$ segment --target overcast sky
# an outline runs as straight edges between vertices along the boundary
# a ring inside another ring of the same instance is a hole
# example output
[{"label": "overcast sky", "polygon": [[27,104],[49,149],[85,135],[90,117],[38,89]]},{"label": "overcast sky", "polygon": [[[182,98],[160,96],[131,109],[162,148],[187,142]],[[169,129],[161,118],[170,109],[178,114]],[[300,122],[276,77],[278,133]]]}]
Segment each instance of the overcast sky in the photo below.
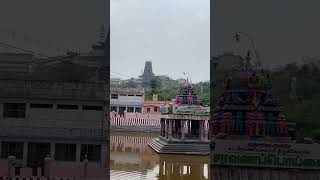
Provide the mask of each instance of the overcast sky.
[{"label": "overcast sky", "polygon": [[268,67],[279,65],[298,60],[303,56],[320,56],[319,48],[320,36],[320,25],[319,23],[320,13],[319,9],[320,5],[320,0],[306,0],[308,1],[297,0],[214,0],[213,7],[214,19],[213,17],[214,40],[212,49],[215,55],[220,54],[225,50],[230,50],[244,54],[243,50],[249,47],[247,39],[243,39],[241,45],[237,46],[233,38],[233,33],[237,31],[242,31],[248,33],[251,37],[259,50],[264,65]]},{"label": "overcast sky", "polygon": [[107,23],[107,18],[109,14],[106,0],[29,0],[25,1],[17,0],[1,0],[0,7],[0,42],[5,42],[23,48],[42,52],[43,54],[52,55],[59,53],[59,48],[61,52],[68,50],[74,50],[82,52],[86,52],[90,50],[91,45],[96,42],[100,27]]},{"label": "overcast sky", "polygon": [[[174,78],[183,77],[182,73],[187,72],[194,82],[209,80],[210,34],[209,29],[210,19],[209,15],[210,9],[209,0],[111,0],[111,75],[123,77],[136,77],[140,75],[146,60],[152,60],[154,72],[158,75],[168,75]],[[225,50],[231,50],[241,53],[233,40],[233,33],[237,31],[248,32],[259,49],[263,64],[269,67],[276,65],[298,60],[301,56],[319,56],[320,28],[319,20],[320,14],[320,0],[303,1],[299,0],[265,0],[261,1],[249,0],[215,0],[213,9],[214,45],[211,49],[218,55]],[[16,0],[2,0],[0,8],[0,42],[6,42],[24,48],[38,51],[50,55],[65,50],[79,50],[83,52],[89,51],[90,47],[97,39],[100,26],[106,23],[108,15],[106,0],[30,0],[26,1]],[[241,45],[244,50],[248,45],[247,41],[243,40]]]},{"label": "overcast sky", "polygon": [[152,60],[153,70],[156,75],[167,75],[173,78],[187,77],[182,74],[184,72],[190,76],[193,82],[204,81],[209,80],[210,71],[209,67],[210,53],[210,11],[209,0],[111,0],[111,75],[114,77],[126,78],[131,77],[138,77],[141,73],[144,67],[145,61]]}]

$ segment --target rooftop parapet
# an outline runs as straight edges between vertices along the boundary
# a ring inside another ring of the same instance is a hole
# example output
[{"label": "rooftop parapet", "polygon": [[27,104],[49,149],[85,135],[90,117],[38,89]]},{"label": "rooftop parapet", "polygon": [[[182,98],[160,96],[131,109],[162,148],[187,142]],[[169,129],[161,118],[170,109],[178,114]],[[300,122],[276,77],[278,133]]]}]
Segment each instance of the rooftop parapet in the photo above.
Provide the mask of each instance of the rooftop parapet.
[{"label": "rooftop parapet", "polygon": [[104,83],[77,82],[40,81],[32,80],[20,80],[0,79],[0,97],[7,98],[19,98],[42,99],[53,99],[76,100],[86,100],[103,101],[107,101],[109,96],[108,91],[108,84]]},{"label": "rooftop parapet", "polygon": [[128,88],[122,87],[110,87],[110,91],[111,93],[122,94],[144,94],[144,90],[141,86],[141,88],[130,88],[126,87]]}]

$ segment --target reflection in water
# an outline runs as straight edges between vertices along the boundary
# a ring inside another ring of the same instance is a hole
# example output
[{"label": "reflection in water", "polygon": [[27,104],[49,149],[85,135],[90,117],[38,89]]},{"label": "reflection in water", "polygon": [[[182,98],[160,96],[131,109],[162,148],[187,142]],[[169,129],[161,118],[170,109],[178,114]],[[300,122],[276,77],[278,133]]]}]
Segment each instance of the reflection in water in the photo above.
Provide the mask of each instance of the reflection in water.
[{"label": "reflection in water", "polygon": [[153,138],[158,137],[159,134],[123,132],[111,133],[111,141],[110,145],[111,153],[111,160],[110,164],[111,172],[111,179],[121,179],[125,180],[127,179],[134,180],[132,179],[159,180],[176,180],[174,179],[183,180],[204,180],[209,179],[209,156],[183,155],[159,155],[150,148],[148,147],[147,142]]}]

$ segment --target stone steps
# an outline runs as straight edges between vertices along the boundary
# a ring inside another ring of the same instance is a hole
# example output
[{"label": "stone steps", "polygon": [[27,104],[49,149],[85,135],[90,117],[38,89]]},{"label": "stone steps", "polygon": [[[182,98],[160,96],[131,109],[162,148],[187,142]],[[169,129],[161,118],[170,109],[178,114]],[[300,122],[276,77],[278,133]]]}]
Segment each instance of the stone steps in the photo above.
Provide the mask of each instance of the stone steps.
[{"label": "stone steps", "polygon": [[205,155],[210,154],[210,150],[209,143],[208,144],[200,143],[181,143],[183,142],[177,143],[168,143],[164,140],[157,138],[153,139],[147,144],[158,153],[163,154],[201,154]]},{"label": "stone steps", "polygon": [[125,131],[130,132],[151,132],[160,133],[160,128],[158,127],[149,127],[145,126],[145,127],[127,126],[112,126],[111,125],[110,130],[116,132],[121,132]]}]

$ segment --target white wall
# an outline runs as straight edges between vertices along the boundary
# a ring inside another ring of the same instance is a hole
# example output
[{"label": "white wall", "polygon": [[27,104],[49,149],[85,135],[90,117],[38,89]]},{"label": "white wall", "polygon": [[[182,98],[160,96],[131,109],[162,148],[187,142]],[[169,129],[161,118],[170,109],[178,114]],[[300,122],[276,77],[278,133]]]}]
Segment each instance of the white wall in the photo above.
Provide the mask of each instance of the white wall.
[{"label": "white wall", "polygon": [[127,106],[142,106],[144,101],[144,97],[142,96],[143,97],[137,96],[120,96],[119,94],[118,99],[110,99],[110,105],[113,106],[122,106],[120,105]]},{"label": "white wall", "polygon": [[[102,122],[106,120],[106,114],[103,102],[71,101],[47,101],[45,100],[41,101],[37,101],[27,101],[26,110],[27,110],[26,117],[21,119],[15,118],[3,118],[3,113],[0,114],[1,118],[2,119],[0,123],[1,127],[44,127],[67,128],[83,128],[102,129]],[[38,103],[53,104],[53,108],[30,108],[30,103]],[[102,106],[103,110],[99,111],[89,110],[82,110],[82,105],[87,105]],[[57,109],[57,104],[78,105],[78,110],[68,109]],[[3,109],[3,102],[8,102],[4,100],[1,103],[0,108],[2,113]],[[13,101],[16,102],[24,102],[22,101]]]}]

